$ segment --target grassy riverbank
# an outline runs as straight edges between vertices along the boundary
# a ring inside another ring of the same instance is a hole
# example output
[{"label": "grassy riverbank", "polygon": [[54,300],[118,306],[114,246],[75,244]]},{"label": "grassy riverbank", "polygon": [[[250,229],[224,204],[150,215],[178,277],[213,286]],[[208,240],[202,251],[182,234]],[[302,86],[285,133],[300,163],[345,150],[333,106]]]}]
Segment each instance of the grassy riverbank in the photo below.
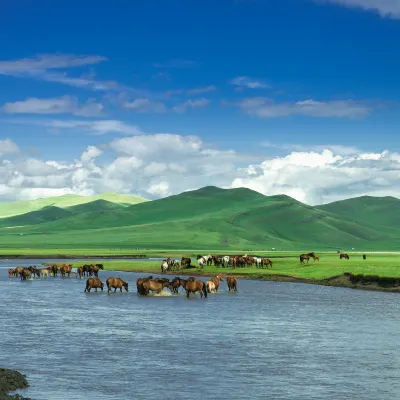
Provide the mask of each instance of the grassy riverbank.
[{"label": "grassy riverbank", "polygon": [[[317,262],[311,261],[305,265],[300,264],[298,257],[294,253],[278,253],[268,254],[273,262],[273,269],[243,268],[223,268],[212,266],[201,269],[197,268],[179,271],[172,271],[167,275],[174,275],[213,276],[221,272],[225,274],[233,275],[243,279],[285,281],[311,283],[335,286],[358,287],[380,290],[392,290],[397,288],[380,287],[377,283],[365,285],[360,283],[354,284],[343,274],[348,273],[356,275],[372,276],[386,278],[400,279],[400,254],[367,254],[367,259],[363,260],[361,254],[350,253],[350,260],[340,259],[338,254],[330,253],[318,253],[321,261]],[[113,260],[103,262],[106,270],[160,274],[160,261],[141,261]],[[74,267],[82,266],[84,262],[73,263]],[[84,263],[91,263],[90,258]],[[273,256],[284,258],[271,258]]]}]

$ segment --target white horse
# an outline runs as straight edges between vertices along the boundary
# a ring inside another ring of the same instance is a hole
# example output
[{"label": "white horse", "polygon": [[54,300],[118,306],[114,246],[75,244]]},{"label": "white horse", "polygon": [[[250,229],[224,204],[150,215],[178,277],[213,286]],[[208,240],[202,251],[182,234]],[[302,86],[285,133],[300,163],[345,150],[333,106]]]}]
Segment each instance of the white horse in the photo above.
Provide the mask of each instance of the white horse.
[{"label": "white horse", "polygon": [[212,256],[210,255],[206,255],[208,256],[200,256],[197,261],[198,262],[198,266],[203,269],[204,265],[207,265],[208,261]]},{"label": "white horse", "polygon": [[207,288],[208,293],[212,293],[216,292],[215,283],[211,281],[207,281],[206,286],[206,290]]},{"label": "white horse", "polygon": [[229,256],[226,256],[222,257],[222,265],[225,267],[227,267],[229,264],[230,257]]},{"label": "white horse", "polygon": [[164,273],[168,270],[168,264],[166,260],[163,260],[162,264],[161,265],[161,272]]},{"label": "white horse", "polygon": [[256,263],[256,266],[259,267],[262,265],[262,258],[256,257],[254,259]]}]

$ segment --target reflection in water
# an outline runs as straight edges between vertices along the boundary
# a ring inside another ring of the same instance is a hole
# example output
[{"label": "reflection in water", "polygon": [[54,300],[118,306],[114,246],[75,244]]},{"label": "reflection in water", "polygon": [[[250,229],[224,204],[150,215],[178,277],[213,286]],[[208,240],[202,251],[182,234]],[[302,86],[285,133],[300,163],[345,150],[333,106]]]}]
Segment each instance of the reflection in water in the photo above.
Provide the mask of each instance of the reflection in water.
[{"label": "reflection in water", "polygon": [[238,293],[228,293],[225,281],[221,286],[221,293],[209,295],[208,299],[201,299],[199,294],[186,299],[183,294],[177,295],[138,297],[136,293],[137,274],[101,271],[100,276],[104,283],[108,276],[119,276],[129,283],[130,293],[84,293],[85,280],[53,278],[23,282],[8,278],[7,268],[17,265],[39,265],[38,261],[18,261],[0,261],[0,300],[0,341],[1,367],[18,369],[28,376],[31,386],[24,394],[38,400],[147,399],[155,397],[166,399],[343,399],[396,399],[400,389],[400,358],[398,350],[399,310],[398,295],[287,283],[240,281]]}]

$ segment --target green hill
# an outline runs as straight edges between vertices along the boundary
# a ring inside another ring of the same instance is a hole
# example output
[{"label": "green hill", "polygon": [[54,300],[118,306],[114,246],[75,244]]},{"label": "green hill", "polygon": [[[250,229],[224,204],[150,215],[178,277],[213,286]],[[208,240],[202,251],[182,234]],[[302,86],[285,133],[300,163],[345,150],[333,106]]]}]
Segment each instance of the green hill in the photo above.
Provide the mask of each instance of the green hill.
[{"label": "green hill", "polygon": [[99,200],[102,200],[127,206],[148,201],[148,200],[138,196],[110,193],[105,193],[95,196],[83,196],[68,194],[60,196],[28,201],[4,202],[0,202],[0,218],[2,218],[19,215],[38,210],[48,206],[53,206],[63,208],[84,204]]},{"label": "green hill", "polygon": [[[186,192],[163,199],[126,206],[99,200],[86,204],[66,208],[67,213],[60,219],[42,218],[42,222],[32,223],[23,223],[24,214],[19,217],[20,224],[13,229],[0,229],[0,242],[2,246],[16,247],[67,248],[106,248],[201,249],[216,249],[220,248],[236,250],[267,249],[337,249],[341,248],[372,249],[396,249],[400,236],[399,230],[394,230],[392,220],[379,219],[378,215],[365,221],[369,214],[368,210],[361,212],[360,207],[371,207],[370,203],[355,199],[348,200],[358,212],[357,217],[348,206],[326,205],[313,208],[284,195],[266,196],[248,189],[222,189],[214,187],[206,187],[195,191]],[[392,198],[384,198],[375,212],[385,214],[400,201]],[[0,220],[0,226],[4,226],[5,220]]]}]

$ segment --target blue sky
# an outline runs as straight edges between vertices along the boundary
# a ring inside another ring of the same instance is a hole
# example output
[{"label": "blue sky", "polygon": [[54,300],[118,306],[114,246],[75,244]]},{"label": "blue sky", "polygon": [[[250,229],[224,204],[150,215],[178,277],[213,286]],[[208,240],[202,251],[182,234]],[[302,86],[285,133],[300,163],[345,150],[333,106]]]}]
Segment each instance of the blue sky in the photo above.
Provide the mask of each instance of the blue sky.
[{"label": "blue sky", "polygon": [[[385,2],[374,0],[169,0],[102,2],[70,0],[66,2],[15,0],[5,2],[0,13],[0,123],[4,149],[0,156],[8,163],[0,182],[0,199],[5,200],[45,196],[69,192],[89,194],[110,190],[160,197],[207,184],[216,184],[226,187],[241,185],[269,194],[284,192],[306,202],[315,203],[367,193],[386,194],[391,191],[387,175],[372,178],[382,183],[365,182],[372,158],[382,157],[380,174],[387,166],[387,157],[393,163],[400,148],[398,137],[400,81],[397,77],[400,65],[397,49],[400,36],[400,0]],[[356,190],[342,191],[343,182],[326,187],[316,184],[308,191],[284,175],[293,163],[299,168],[320,169],[318,157],[334,172],[346,161],[356,163],[354,169],[346,174],[347,178],[357,172]],[[272,161],[284,163],[272,186],[265,183],[273,178],[265,173]],[[18,166],[28,164],[43,165],[30,179]],[[180,154],[176,145],[166,154],[168,147],[175,140],[185,143]],[[84,151],[91,153],[89,165],[80,165]],[[141,140],[160,153],[145,151]],[[128,146],[121,151],[120,143],[127,143],[135,149],[127,153]],[[192,146],[197,153],[185,152],[185,146]],[[293,157],[304,158],[311,161],[294,161]],[[181,173],[171,164],[181,164]],[[263,172],[250,173],[253,167]]]}]

